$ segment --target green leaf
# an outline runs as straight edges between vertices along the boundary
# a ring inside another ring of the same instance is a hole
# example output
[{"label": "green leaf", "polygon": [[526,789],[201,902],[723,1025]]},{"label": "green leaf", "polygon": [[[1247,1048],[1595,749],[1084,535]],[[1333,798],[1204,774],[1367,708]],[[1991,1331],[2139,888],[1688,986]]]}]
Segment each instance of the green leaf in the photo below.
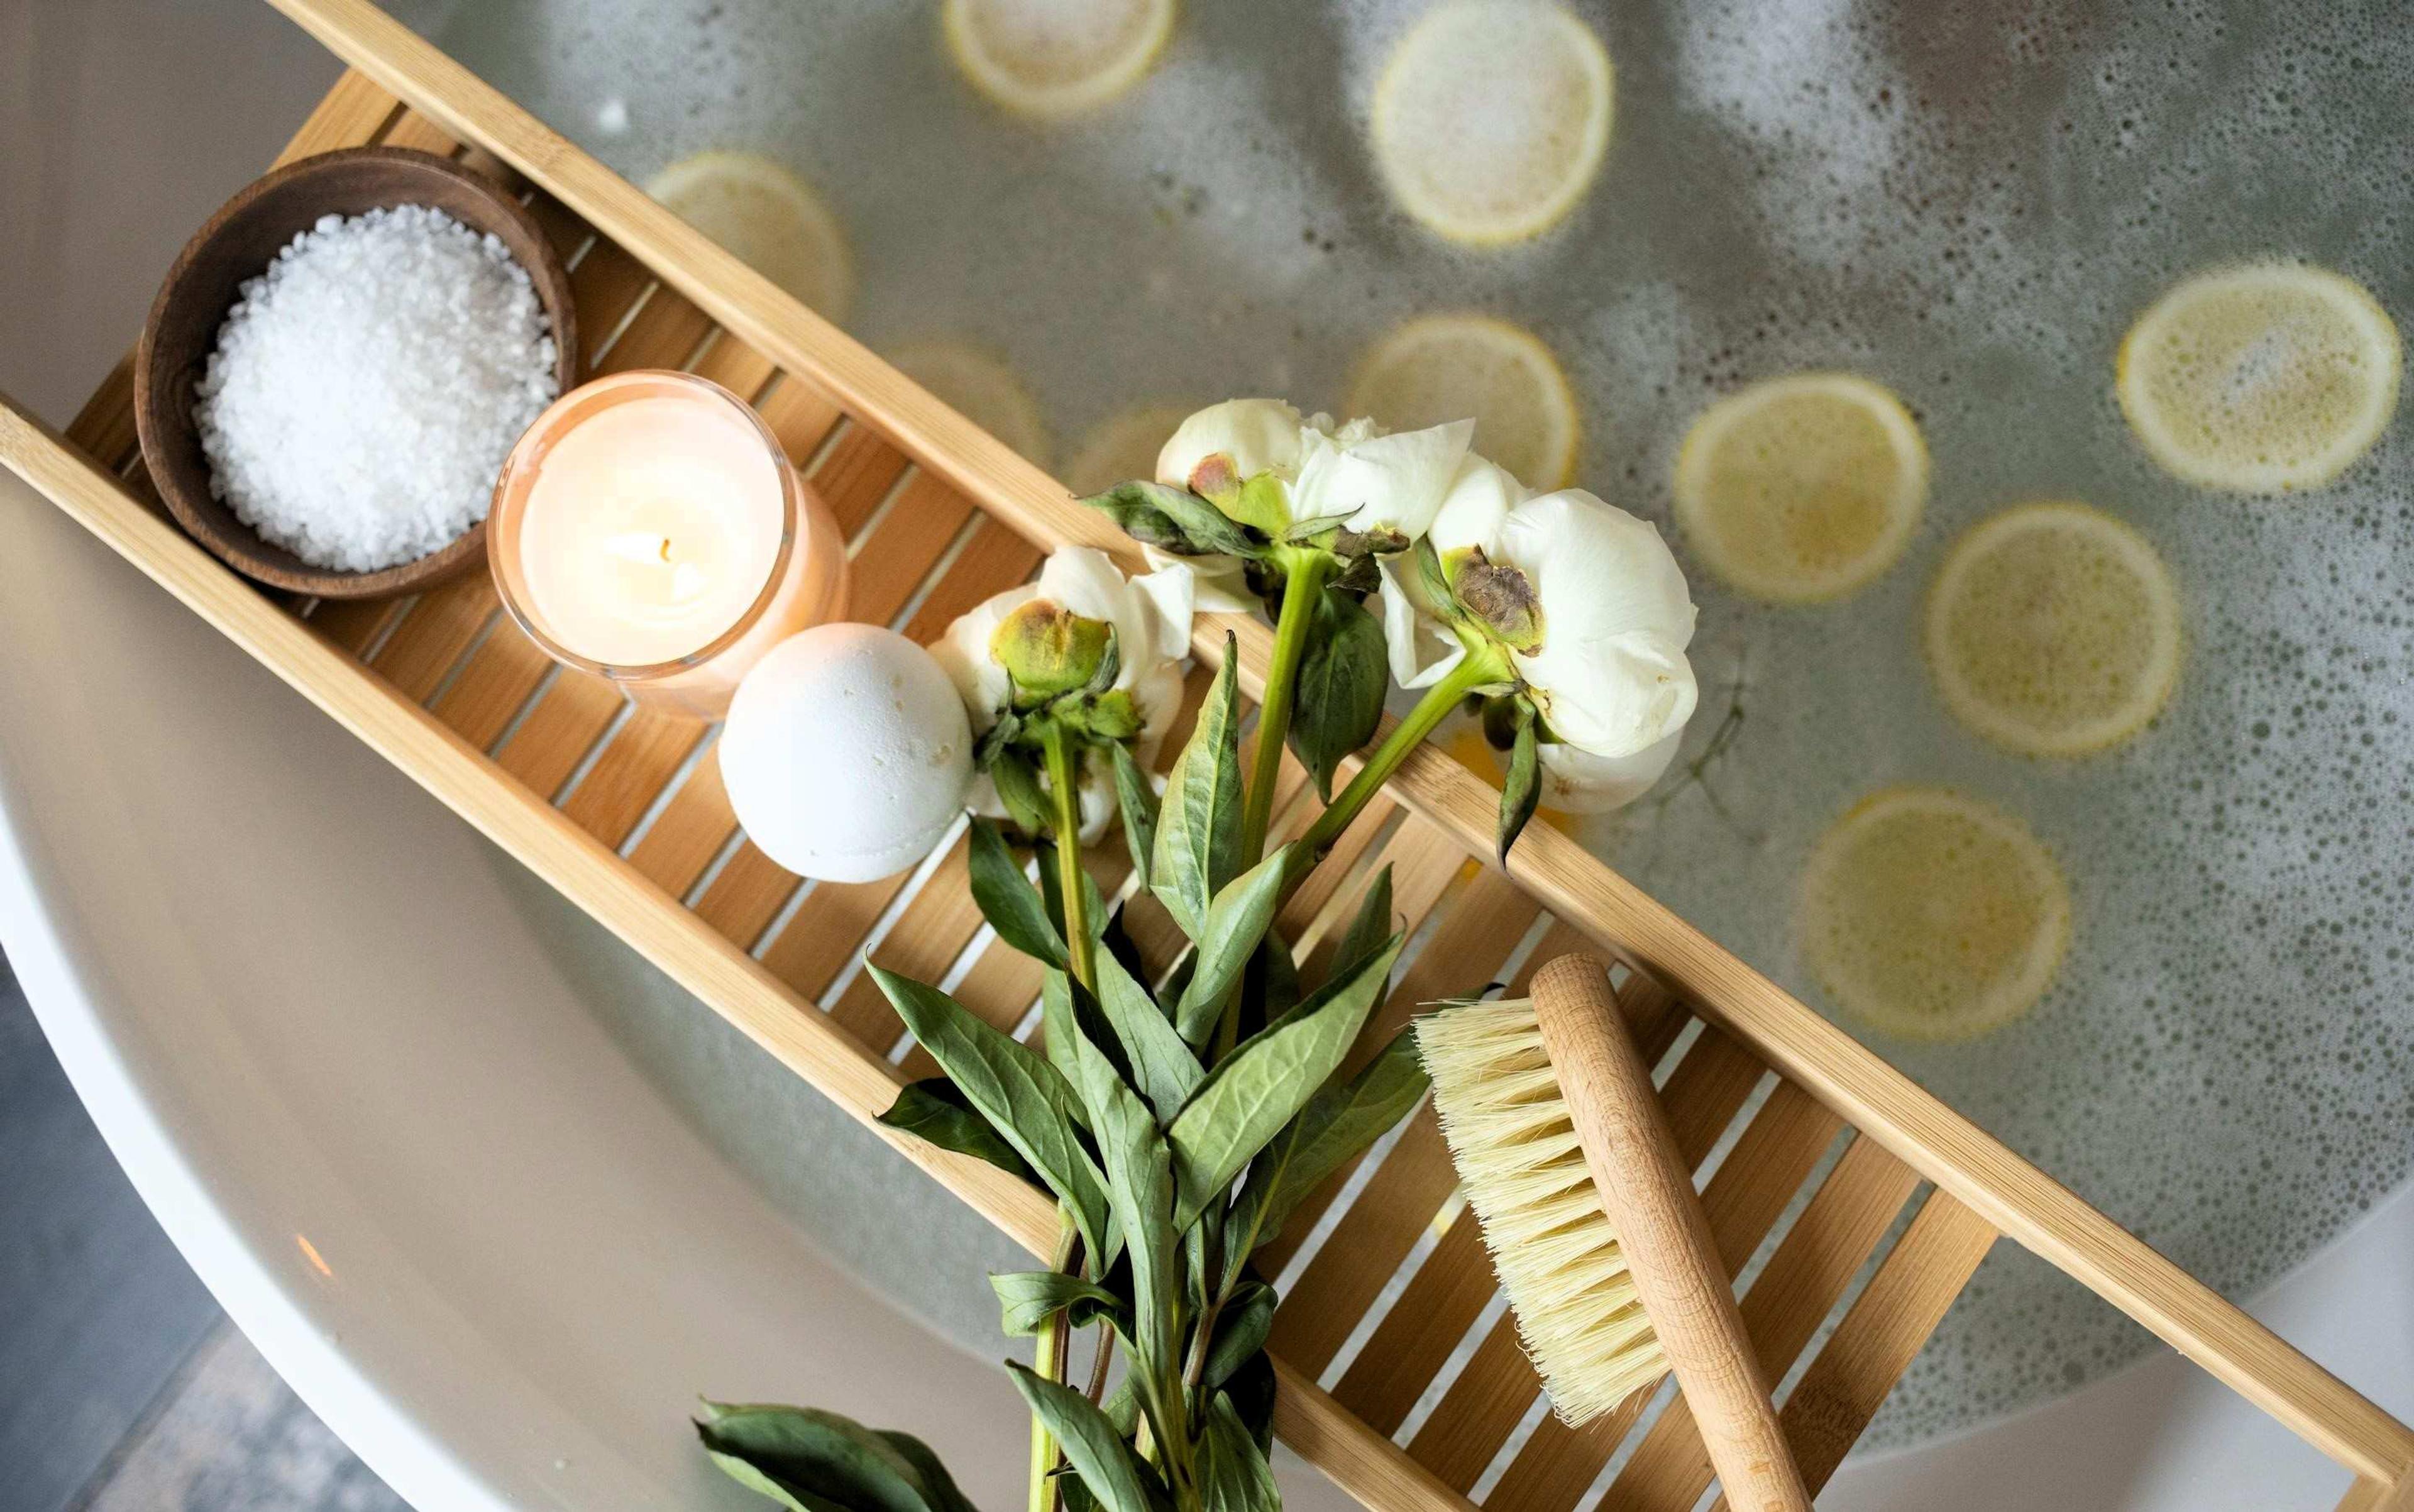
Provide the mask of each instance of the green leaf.
[{"label": "green leaf", "polygon": [[1069,1208],[1092,1254],[1106,1258],[1115,1250],[1102,1175],[1075,1134],[1078,1100],[1067,1080],[1047,1060],[977,1018],[940,991],[867,962],[868,970],[922,1046],[937,1060],[967,1100],[1039,1175]]},{"label": "green leaf", "polygon": [[1135,540],[1180,555],[1221,554],[1246,557],[1259,555],[1262,549],[1237,523],[1186,488],[1170,487],[1145,480],[1133,480],[1080,501],[1086,506],[1102,511]]},{"label": "green leaf", "polygon": [[1278,1383],[1269,1355],[1261,1352],[1244,1364],[1225,1385],[1223,1394],[1231,1398],[1239,1417],[1262,1453],[1272,1453],[1274,1411]]},{"label": "green leaf", "polygon": [[1498,861],[1505,866],[1512,846],[1531,817],[1538,803],[1541,786],[1538,757],[1538,737],[1536,711],[1530,702],[1521,696],[1514,700],[1514,735],[1499,807],[1498,845]]},{"label": "green leaf", "polygon": [[1129,1316],[1121,1298],[1104,1287],[1078,1276],[1057,1271],[1041,1270],[993,1274],[989,1279],[1002,1307],[1002,1327],[1008,1336],[1021,1337],[1036,1334],[1053,1315],[1065,1311],[1072,1327],[1082,1327],[1103,1316],[1127,1336],[1131,1330]]},{"label": "green leaf", "polygon": [[1037,1174],[963,1096],[954,1083],[943,1076],[916,1081],[901,1089],[895,1101],[877,1120],[883,1124],[913,1134],[940,1147],[983,1160],[1028,1182],[1038,1183]]},{"label": "green leaf", "polygon": [[[751,1488],[816,1512],[834,1505],[854,1512],[940,1512],[927,1492],[919,1467],[885,1437],[841,1415],[807,1408],[775,1405],[738,1405],[707,1402],[707,1416],[694,1424],[700,1438],[718,1464]],[[753,1471],[759,1481],[737,1475],[730,1464],[734,1460]]]},{"label": "green leaf", "polygon": [[1003,803],[1016,826],[1026,835],[1038,836],[1049,832],[1052,820],[1051,804],[1038,781],[1037,772],[1030,758],[1019,748],[1001,749],[987,770]]},{"label": "green leaf", "polygon": [[895,1430],[874,1430],[875,1435],[885,1441],[914,1467],[919,1475],[927,1503],[934,1512],[978,1512],[968,1497],[964,1495],[936,1455],[929,1446],[912,1435]]},{"label": "green leaf", "polygon": [[1076,1018],[1065,1025],[1082,1097],[1090,1103],[1094,1130],[1108,1176],[1108,1194],[1130,1260],[1134,1368],[1145,1375],[1143,1401],[1157,1402],[1156,1387],[1173,1380],[1176,1310],[1181,1298],[1176,1265],[1177,1232],[1172,1222],[1173,1185],[1170,1155],[1157,1122]]},{"label": "green leaf", "polygon": [[1252,1251],[1277,1237],[1290,1214],[1323,1181],[1396,1124],[1423,1097],[1428,1082],[1410,1030],[1404,1028],[1350,1080],[1323,1086],[1257,1158],[1229,1213],[1225,1230],[1228,1272],[1236,1274]]},{"label": "green leaf", "polygon": [[1218,1391],[1209,1411],[1196,1461],[1201,1512],[1280,1512],[1281,1501],[1267,1457],[1256,1441],[1229,1393]]},{"label": "green leaf", "polygon": [[1261,938],[1243,983],[1241,1009],[1237,1022],[1240,1038],[1245,1039],[1295,1007],[1304,996],[1296,966],[1278,928],[1269,928]]},{"label": "green leaf", "polygon": [[1155,1000],[1110,952],[1100,952],[1095,964],[1099,984],[1098,1006],[1103,1018],[1120,1046],[1133,1084],[1161,1121],[1170,1120],[1201,1083],[1205,1074],[1193,1052]]},{"label": "green leaf", "polygon": [[707,1453],[718,1468],[738,1484],[795,1512],[852,1512],[842,1504],[817,1496],[798,1487],[786,1486],[738,1457],[711,1449],[708,1445]]},{"label": "green leaf", "polygon": [[1228,634],[1225,657],[1200,711],[1194,732],[1171,767],[1155,840],[1149,884],[1188,938],[1199,939],[1210,904],[1239,866],[1243,801],[1239,742],[1236,641]]},{"label": "green leaf", "polygon": [[995,823],[976,816],[969,824],[969,873],[971,892],[980,911],[1003,941],[1022,953],[1062,969],[1067,963],[1066,946],[1061,934],[1049,918],[1043,895],[1030,881]]},{"label": "green leaf", "polygon": [[1193,1046],[1203,1045],[1212,1035],[1226,1000],[1237,985],[1271,925],[1281,898],[1290,847],[1287,845],[1232,881],[1214,896],[1195,936],[1199,961],[1177,1003],[1174,1019],[1183,1038]]},{"label": "green leaf", "polygon": [[[1064,969],[1050,969],[1045,973],[1041,1001],[1041,1049],[1049,1061],[1080,1096],[1082,1074],[1077,1055],[1078,1040],[1073,1030],[1076,1005],[1069,975]],[[1086,1099],[1080,1099],[1082,1112],[1080,1121],[1087,1128],[1089,1121]]]},{"label": "green leaf", "polygon": [[1237,1284],[1217,1315],[1215,1331],[1203,1369],[1203,1380],[1210,1388],[1219,1386],[1263,1348],[1281,1297],[1273,1286],[1253,1277]]},{"label": "green leaf", "polygon": [[1386,863],[1367,889],[1358,911],[1337,943],[1332,958],[1336,972],[1345,971],[1363,957],[1380,948],[1393,933],[1393,880],[1391,864]]},{"label": "green leaf", "polygon": [[1390,684],[1385,637],[1381,623],[1350,596],[1328,586],[1319,597],[1300,666],[1289,744],[1314,777],[1319,795],[1329,801],[1334,776],[1342,760],[1366,744],[1378,727]]},{"label": "green leaf", "polygon": [[1158,801],[1149,777],[1127,746],[1119,742],[1110,747],[1114,771],[1117,795],[1126,842],[1140,886],[1148,887],[1157,825]]},{"label": "green leaf", "polygon": [[1219,1065],[1166,1131],[1173,1153],[1179,1195],[1175,1222],[1185,1229],[1303,1108],[1340,1063],[1381,992],[1402,940],[1394,934],[1385,947],[1329,982],[1293,1010],[1239,1046]]},{"label": "green leaf", "polygon": [[1008,1370],[1031,1409],[1056,1438],[1087,1490],[1108,1512],[1161,1512],[1170,1498],[1102,1412],[1079,1391],[1038,1375],[1019,1362],[1007,1361]]}]

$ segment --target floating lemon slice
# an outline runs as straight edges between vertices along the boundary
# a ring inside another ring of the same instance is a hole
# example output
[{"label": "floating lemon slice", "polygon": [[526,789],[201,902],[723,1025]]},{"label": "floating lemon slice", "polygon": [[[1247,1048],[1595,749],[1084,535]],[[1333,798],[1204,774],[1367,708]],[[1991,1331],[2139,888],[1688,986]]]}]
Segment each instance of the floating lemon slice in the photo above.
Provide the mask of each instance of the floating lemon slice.
[{"label": "floating lemon slice", "polygon": [[1680,447],[1674,481],[1675,516],[1682,531],[1713,572],[1744,593],[1778,603],[1803,604],[1840,599],[1867,586],[1899,560],[1921,516],[1928,492],[1930,460],[1916,423],[1892,393],[1867,379],[1841,372],[1812,372],[1760,382],[1716,401],[1696,420]]},{"label": "floating lemon slice", "polygon": [[2157,463],[2181,479],[2208,487],[2268,494],[2317,487],[2335,478],[2376,441],[2394,412],[2402,364],[2400,337],[2389,316],[2362,287],[2332,272],[2297,264],[2267,263],[2198,274],[2175,286],[2151,307],[2123,337],[2116,365],[2116,392],[2132,430]]},{"label": "floating lemon slice", "polygon": [[1152,405],[1123,412],[1100,423],[1083,439],[1064,472],[1063,480],[1076,495],[1088,496],[1132,479],[1155,479],[1158,454],[1191,412],[1178,405]]},{"label": "floating lemon slice", "polygon": [[1450,0],[1424,16],[1397,44],[1380,76],[1372,101],[1372,144],[1378,168],[1393,195],[1408,214],[1446,239],[1478,245],[1506,244],[1533,236],[1560,220],[1587,190],[1607,148],[1614,112],[1611,60],[1594,32],[1570,12],[1543,0]]},{"label": "floating lemon slice", "polygon": [[1470,417],[1476,421],[1475,447],[1528,486],[1543,492],[1565,487],[1572,475],[1581,431],[1574,395],[1559,364],[1547,346],[1526,329],[1499,320],[1473,314],[1439,314],[1410,320],[1377,342],[1360,361],[1349,389],[1349,412],[1372,417],[1393,430],[1411,430]]},{"label": "floating lemon slice", "polygon": [[1900,787],[1871,795],[1844,816],[1818,841],[1804,875],[1797,923],[1802,950],[1812,973],[1845,1010],[1887,1033],[1926,1040],[1963,1040],[1992,1030],[2026,1012],[2049,988],[2067,947],[2072,909],[2065,882],[2050,856],[2022,823],[1987,804],[1940,788]]},{"label": "floating lemon slice", "polygon": [[996,103],[1020,114],[1058,119],[1097,108],[1124,93],[1147,74],[1170,37],[1175,18],[1174,0],[946,0],[942,27],[952,60],[975,87]]},{"label": "floating lemon slice", "polygon": [[2141,534],[2102,512],[2072,502],[2017,505],[1972,527],[1949,550],[1929,596],[1925,630],[1926,654],[1947,708],[1980,735],[2024,754],[2069,756],[2102,750],[2138,734],[2165,705],[2176,682],[2182,657],[2179,603],[2168,570]]},{"label": "floating lemon slice", "polygon": [[814,191],[782,165],[753,153],[715,150],[686,157],[661,172],[647,185],[647,192],[681,218],[827,319],[842,323],[851,301],[853,282],[850,256],[839,222]]},{"label": "floating lemon slice", "polygon": [[1038,404],[1013,370],[999,359],[976,347],[956,340],[935,339],[907,344],[888,353],[890,363],[927,390],[1024,457],[1045,469],[1049,464],[1050,436]]}]

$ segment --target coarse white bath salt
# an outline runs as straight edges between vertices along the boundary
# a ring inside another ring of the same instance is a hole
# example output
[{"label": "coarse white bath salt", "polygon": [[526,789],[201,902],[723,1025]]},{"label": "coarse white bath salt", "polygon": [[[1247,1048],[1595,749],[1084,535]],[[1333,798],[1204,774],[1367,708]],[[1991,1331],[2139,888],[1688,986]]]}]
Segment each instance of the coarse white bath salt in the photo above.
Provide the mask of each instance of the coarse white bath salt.
[{"label": "coarse white bath salt", "polygon": [[485,516],[497,474],[514,441],[558,394],[555,339],[529,277],[500,242],[427,206],[403,205],[352,217],[326,216],[283,248],[261,275],[244,282],[196,390],[195,422],[212,470],[212,492],[261,536],[319,568],[366,573],[412,561],[447,545]]}]

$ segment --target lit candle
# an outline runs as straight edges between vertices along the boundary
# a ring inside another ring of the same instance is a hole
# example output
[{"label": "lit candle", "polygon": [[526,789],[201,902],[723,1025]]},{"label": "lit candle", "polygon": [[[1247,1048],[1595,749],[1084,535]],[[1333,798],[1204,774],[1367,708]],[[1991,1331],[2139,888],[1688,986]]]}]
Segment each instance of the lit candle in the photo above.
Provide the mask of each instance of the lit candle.
[{"label": "lit candle", "polygon": [[646,704],[709,718],[723,714],[742,674],[781,640],[843,613],[844,548],[827,505],[798,478],[759,417],[729,392],[693,375],[641,370],[596,380],[557,401],[517,443],[502,472],[489,523],[490,559],[501,601],[521,628],[563,664],[615,680]]}]

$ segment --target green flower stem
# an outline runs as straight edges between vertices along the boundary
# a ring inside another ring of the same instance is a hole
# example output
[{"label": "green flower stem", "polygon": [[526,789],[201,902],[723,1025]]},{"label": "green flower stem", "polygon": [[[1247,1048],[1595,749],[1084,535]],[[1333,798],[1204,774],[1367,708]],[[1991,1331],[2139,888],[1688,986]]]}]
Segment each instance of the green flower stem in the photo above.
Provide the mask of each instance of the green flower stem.
[{"label": "green flower stem", "polygon": [[[1032,1416],[1027,1512],[1055,1512],[1056,1482],[1053,1473],[1058,1456],[1057,1443],[1036,1412]],[[1051,1314],[1038,1332],[1033,1370],[1044,1378],[1061,1383],[1066,1373],[1066,1314],[1061,1311]],[[1063,1271],[1070,1265],[1078,1235],[1069,1212],[1059,1206],[1059,1238],[1051,1259],[1051,1269]]]},{"label": "green flower stem", "polygon": [[1086,912],[1085,876],[1080,862],[1078,759],[1070,733],[1051,722],[1044,731],[1043,741],[1054,812],[1054,846],[1072,975],[1085,987],[1095,990],[1094,940]]},{"label": "green flower stem", "polygon": [[[1070,732],[1051,722],[1042,737],[1053,807],[1053,838],[1071,974],[1085,987],[1095,990],[1095,966],[1080,843],[1079,756]],[[1028,1512],[1053,1512],[1057,1505],[1057,1444],[1036,1413],[1032,1420]],[[1067,1318],[1062,1310],[1050,1316],[1037,1336],[1034,1370],[1048,1379],[1062,1382],[1067,1370]],[[1051,1267],[1061,1272],[1069,1265],[1078,1234],[1069,1211],[1059,1205],[1059,1240]]]},{"label": "green flower stem", "polygon": [[1451,672],[1428,689],[1411,711],[1379,745],[1302,838],[1295,853],[1300,859],[1299,875],[1288,885],[1295,887],[1322,858],[1411,753],[1468,695],[1484,687],[1510,681],[1513,677],[1499,651],[1487,647],[1470,650]]},{"label": "green flower stem", "polygon": [[1257,726],[1257,743],[1246,787],[1243,824],[1241,866],[1244,871],[1262,859],[1282,758],[1294,707],[1298,676],[1319,598],[1334,568],[1333,559],[1321,549],[1289,548],[1281,550],[1286,577],[1267,681]]}]

